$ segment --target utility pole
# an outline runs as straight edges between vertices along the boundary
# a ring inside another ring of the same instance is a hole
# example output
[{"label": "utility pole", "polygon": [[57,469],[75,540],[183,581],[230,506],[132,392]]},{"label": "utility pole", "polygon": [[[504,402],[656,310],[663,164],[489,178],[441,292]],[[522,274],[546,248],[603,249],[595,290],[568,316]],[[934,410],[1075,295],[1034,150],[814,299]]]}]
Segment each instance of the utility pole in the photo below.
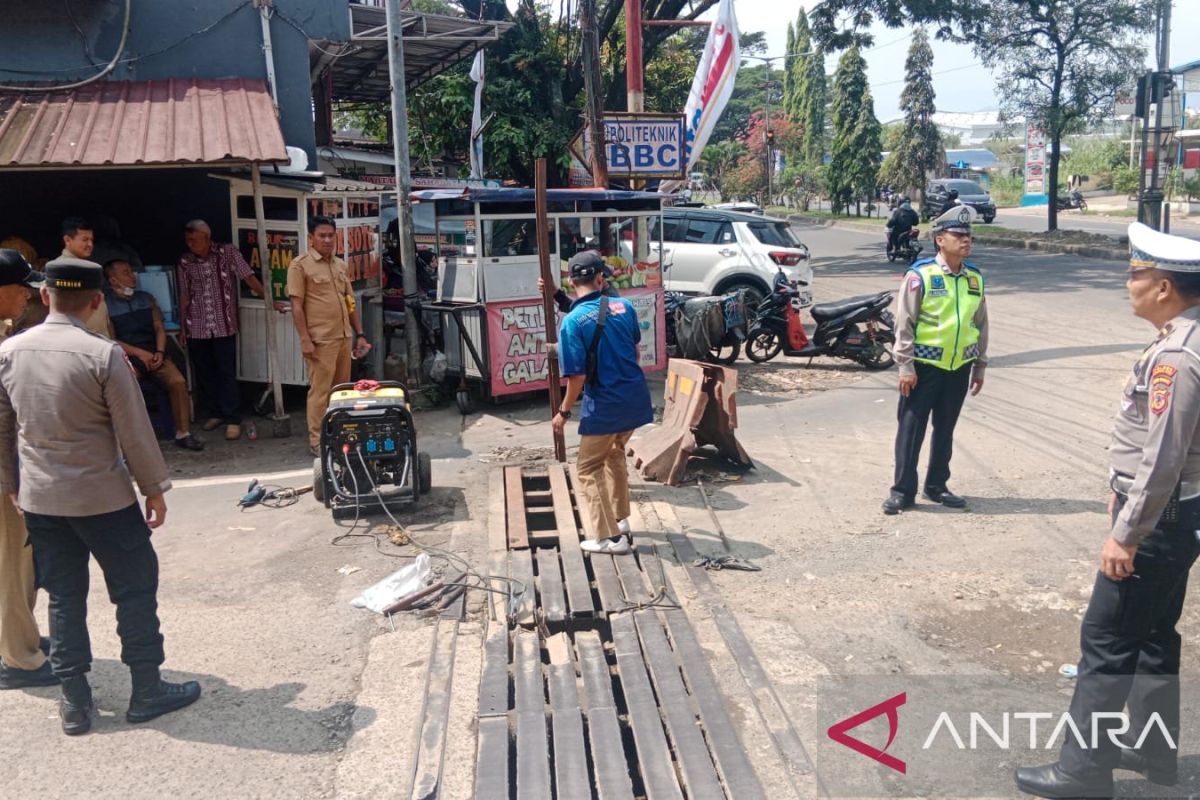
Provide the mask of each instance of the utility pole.
[{"label": "utility pole", "polygon": [[[555,285],[550,263],[549,227],[547,183],[547,163],[545,158],[537,158],[535,164],[535,199],[536,231],[538,246],[539,268],[544,287],[542,299],[545,324],[545,338],[547,346],[547,370],[550,412],[552,419],[561,407],[561,380],[558,356],[558,335],[554,299]],[[566,462],[565,440],[562,432],[556,430],[552,435],[556,462]]]},{"label": "utility pole", "polygon": [[[767,195],[762,205],[765,210],[771,203],[773,184],[772,142],[771,129],[771,89],[772,83],[769,79],[766,84],[765,95],[765,123],[763,133],[766,156],[766,177]],[[768,70],[772,69],[768,61]]]},{"label": "utility pole", "polygon": [[[1170,75],[1169,52],[1170,20],[1173,0],[1159,0],[1156,29],[1156,49],[1157,71],[1145,76],[1144,98],[1147,104],[1153,102],[1155,109],[1153,129],[1148,131],[1149,120],[1144,121],[1143,154],[1141,169],[1143,190],[1139,205],[1138,220],[1157,230],[1169,231],[1169,213],[1164,217],[1164,193],[1160,185],[1159,178],[1164,166],[1162,139],[1163,105],[1173,86]],[[1145,170],[1147,161],[1151,161],[1152,167],[1147,185]],[[1151,159],[1146,158],[1148,139],[1152,139],[1149,152],[1153,154]]]},{"label": "utility pole", "polygon": [[582,57],[586,99],[587,123],[591,140],[593,185],[598,188],[607,188],[608,180],[603,123],[603,100],[601,93],[598,32],[597,28],[595,0],[580,0],[580,24],[582,40]]},{"label": "utility pole", "polygon": [[410,158],[408,136],[403,29],[400,13],[400,0],[386,0],[386,23],[389,46],[389,70],[392,94],[392,135],[397,197],[398,224],[405,310],[405,329],[407,372],[410,383],[417,386],[420,382],[421,344],[419,333],[420,300],[416,277],[416,258],[410,194],[411,190]]}]

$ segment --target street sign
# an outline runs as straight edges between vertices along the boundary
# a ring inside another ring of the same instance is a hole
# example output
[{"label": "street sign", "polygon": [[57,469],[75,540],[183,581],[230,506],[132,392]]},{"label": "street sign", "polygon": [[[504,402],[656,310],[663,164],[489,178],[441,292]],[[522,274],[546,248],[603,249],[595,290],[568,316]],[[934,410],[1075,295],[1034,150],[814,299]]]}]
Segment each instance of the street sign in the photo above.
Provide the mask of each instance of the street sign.
[{"label": "street sign", "polygon": [[[611,178],[679,179],[685,177],[685,130],[683,114],[662,114],[606,112],[603,121],[608,173]],[[584,125],[569,147],[577,159],[590,167],[592,151],[590,129]]]}]

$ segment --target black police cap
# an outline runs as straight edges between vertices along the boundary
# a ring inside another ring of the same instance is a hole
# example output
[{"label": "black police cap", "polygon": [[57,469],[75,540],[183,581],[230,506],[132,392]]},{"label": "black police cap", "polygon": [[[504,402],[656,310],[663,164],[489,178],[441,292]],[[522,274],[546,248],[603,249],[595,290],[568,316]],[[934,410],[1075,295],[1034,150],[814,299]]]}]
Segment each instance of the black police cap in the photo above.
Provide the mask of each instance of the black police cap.
[{"label": "black police cap", "polygon": [[104,282],[102,268],[97,264],[88,260],[71,257],[61,257],[48,263],[45,268],[45,285],[52,289],[75,290],[100,290]]},{"label": "black police cap", "polygon": [[34,270],[21,253],[14,249],[0,248],[0,285],[15,285],[33,286],[42,282],[45,276],[41,273]]}]

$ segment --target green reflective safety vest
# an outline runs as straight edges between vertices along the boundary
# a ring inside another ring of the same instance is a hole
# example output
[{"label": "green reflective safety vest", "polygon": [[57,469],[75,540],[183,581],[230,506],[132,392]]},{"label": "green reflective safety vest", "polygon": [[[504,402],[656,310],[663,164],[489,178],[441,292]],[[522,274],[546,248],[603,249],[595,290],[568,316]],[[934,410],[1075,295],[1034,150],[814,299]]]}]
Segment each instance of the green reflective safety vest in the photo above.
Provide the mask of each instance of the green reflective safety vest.
[{"label": "green reflective safety vest", "polygon": [[958,275],[945,272],[937,260],[930,259],[915,264],[911,270],[922,280],[923,297],[916,323],[914,345],[914,360],[933,365],[946,370],[953,370],[978,358],[979,331],[975,324],[975,317],[984,297],[984,278],[977,268],[965,261]]}]

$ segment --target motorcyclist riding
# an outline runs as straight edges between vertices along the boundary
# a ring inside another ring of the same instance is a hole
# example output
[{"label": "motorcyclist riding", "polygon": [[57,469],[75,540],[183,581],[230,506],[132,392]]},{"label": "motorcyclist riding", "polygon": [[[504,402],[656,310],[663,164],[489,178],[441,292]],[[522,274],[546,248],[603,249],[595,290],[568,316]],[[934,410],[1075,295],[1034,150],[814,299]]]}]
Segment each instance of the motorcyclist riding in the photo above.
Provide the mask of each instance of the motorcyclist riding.
[{"label": "motorcyclist riding", "polygon": [[899,206],[892,212],[886,225],[888,231],[887,252],[890,256],[898,247],[904,235],[909,234],[919,222],[919,216],[912,208],[909,198],[901,195]]}]

